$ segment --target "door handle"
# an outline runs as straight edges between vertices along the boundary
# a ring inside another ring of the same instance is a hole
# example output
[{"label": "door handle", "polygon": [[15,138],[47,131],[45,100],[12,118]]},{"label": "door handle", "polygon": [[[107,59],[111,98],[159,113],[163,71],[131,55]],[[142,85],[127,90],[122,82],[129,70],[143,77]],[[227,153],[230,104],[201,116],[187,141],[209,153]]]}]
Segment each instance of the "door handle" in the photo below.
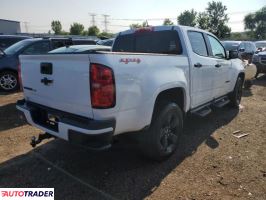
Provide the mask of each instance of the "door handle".
[{"label": "door handle", "polygon": [[197,63],[193,65],[195,66],[193,67],[201,68],[202,66],[202,64],[201,63]]},{"label": "door handle", "polygon": [[219,67],[223,66],[220,64],[216,64],[215,67],[219,68]]}]

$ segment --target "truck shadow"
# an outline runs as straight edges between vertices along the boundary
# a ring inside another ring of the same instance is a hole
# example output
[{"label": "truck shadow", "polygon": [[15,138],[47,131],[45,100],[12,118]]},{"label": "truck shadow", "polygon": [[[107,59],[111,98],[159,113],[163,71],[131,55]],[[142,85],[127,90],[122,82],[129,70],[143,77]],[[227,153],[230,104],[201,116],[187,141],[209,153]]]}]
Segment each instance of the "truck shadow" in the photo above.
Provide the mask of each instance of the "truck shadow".
[{"label": "truck shadow", "polygon": [[19,117],[19,112],[16,108],[16,103],[12,103],[1,106],[0,107],[0,131],[3,131],[15,128],[21,126],[25,125],[26,123],[26,121],[22,118]]},{"label": "truck shadow", "polygon": [[91,152],[71,145],[66,142],[59,140],[53,140],[27,153],[0,164],[0,187],[55,187],[55,191],[56,199],[106,199],[107,197],[79,182],[70,177],[68,173],[82,181],[105,192],[118,199],[142,199],[151,194],[153,189],[159,186],[163,179],[188,157],[194,154],[200,145],[207,145],[212,149],[219,148],[219,143],[212,135],[217,129],[231,122],[238,113],[238,110],[233,110],[227,107],[215,111],[207,117],[200,118],[189,116],[186,121],[181,144],[177,152],[167,160],[160,163],[150,161],[140,156],[131,144],[123,143],[118,143],[109,150],[100,152]]},{"label": "truck shadow", "polygon": [[266,75],[261,75],[256,79],[254,80],[253,84],[256,85],[261,86],[265,86],[266,88]]}]

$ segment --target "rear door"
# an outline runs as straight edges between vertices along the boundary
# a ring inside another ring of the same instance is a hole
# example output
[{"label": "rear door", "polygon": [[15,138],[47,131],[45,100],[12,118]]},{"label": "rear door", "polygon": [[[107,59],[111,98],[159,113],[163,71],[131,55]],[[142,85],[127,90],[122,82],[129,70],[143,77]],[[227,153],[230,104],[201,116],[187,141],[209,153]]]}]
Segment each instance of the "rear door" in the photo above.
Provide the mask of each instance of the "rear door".
[{"label": "rear door", "polygon": [[25,98],[29,101],[63,111],[87,117],[92,117],[92,112],[90,96],[89,66],[90,65],[88,55],[58,55],[48,54],[50,55],[30,56],[20,56],[22,80]]},{"label": "rear door", "polygon": [[190,30],[192,31],[188,31],[188,37],[190,42],[191,48],[191,53],[190,51],[192,68],[191,69],[191,80],[192,84],[191,89],[191,107],[194,108],[210,101],[213,99],[213,89],[215,69],[214,65],[215,65],[216,61],[209,58],[209,54],[206,41],[202,32],[194,31]]}]

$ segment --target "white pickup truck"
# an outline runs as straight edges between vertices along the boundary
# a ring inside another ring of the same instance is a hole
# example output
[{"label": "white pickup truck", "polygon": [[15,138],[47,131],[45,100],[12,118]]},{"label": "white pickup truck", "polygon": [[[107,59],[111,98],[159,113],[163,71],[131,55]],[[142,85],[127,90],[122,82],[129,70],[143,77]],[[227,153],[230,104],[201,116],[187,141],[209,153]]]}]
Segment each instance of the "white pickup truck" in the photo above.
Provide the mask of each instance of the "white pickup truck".
[{"label": "white pickup truck", "polygon": [[161,160],[166,158],[174,152],[177,147],[182,131],[184,118],[188,112],[201,116],[207,115],[213,107],[221,107],[228,103],[237,108],[241,100],[243,82],[245,75],[242,62],[231,52],[227,53],[219,40],[210,33],[196,28],[181,26],[157,26],[121,32],[116,38],[112,48],[112,52],[97,51],[85,54],[68,54],[24,55],[20,57],[20,71],[25,99],[18,101],[17,108],[23,112],[29,124],[38,128],[51,135],[68,141],[72,143],[100,149],[109,147],[115,135],[131,132],[141,132],[141,144],[145,154],[154,159]]}]

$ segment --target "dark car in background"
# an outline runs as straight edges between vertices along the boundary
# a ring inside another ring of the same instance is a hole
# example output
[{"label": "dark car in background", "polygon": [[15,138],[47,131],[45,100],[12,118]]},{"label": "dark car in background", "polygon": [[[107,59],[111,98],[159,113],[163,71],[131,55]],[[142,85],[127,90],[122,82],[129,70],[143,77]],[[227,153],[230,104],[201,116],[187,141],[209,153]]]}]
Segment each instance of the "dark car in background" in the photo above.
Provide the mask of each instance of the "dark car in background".
[{"label": "dark car in background", "polygon": [[114,42],[114,38],[112,38],[110,39],[101,40],[97,41],[98,46],[99,45],[110,46],[112,46]]},{"label": "dark car in background", "polygon": [[224,41],[220,42],[222,43],[226,50],[227,51],[233,51],[237,52],[238,50],[239,44],[240,46],[241,41]]},{"label": "dark car in background", "polygon": [[255,42],[248,41],[245,41],[241,42],[238,48],[238,54],[240,59],[244,60],[248,60],[249,65],[250,64],[252,60],[252,58],[254,54],[255,52],[256,54],[257,49],[254,43]]},{"label": "dark car in background", "polygon": [[0,53],[0,90],[7,92],[17,90],[19,86],[18,77],[18,73],[17,73],[19,62],[19,55],[30,55],[45,54],[50,51],[64,46],[69,46],[79,42],[79,44],[83,43],[91,42],[91,40],[82,39],[62,38],[35,38],[33,39],[26,39],[18,42],[6,49]]},{"label": "dark car in background", "polygon": [[27,36],[13,35],[0,35],[0,49],[3,50],[4,50],[10,46],[22,40],[32,38]]},{"label": "dark car in background", "polygon": [[252,63],[256,65],[257,69],[257,74],[256,72],[255,78],[257,78],[260,73],[262,73],[266,74],[266,51],[262,51],[264,52],[259,52],[253,55]]}]

